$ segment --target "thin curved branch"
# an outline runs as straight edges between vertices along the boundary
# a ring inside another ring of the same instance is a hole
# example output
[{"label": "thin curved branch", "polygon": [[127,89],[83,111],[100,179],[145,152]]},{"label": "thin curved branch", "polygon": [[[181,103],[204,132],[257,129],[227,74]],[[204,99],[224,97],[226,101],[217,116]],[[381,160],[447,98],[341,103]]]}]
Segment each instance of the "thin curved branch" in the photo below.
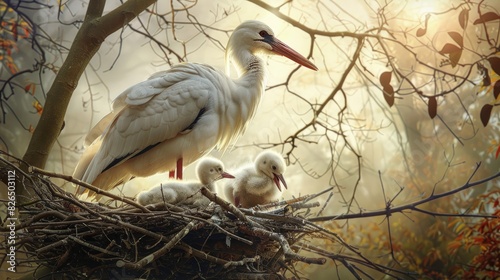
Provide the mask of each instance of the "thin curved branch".
[{"label": "thin curved branch", "polygon": [[470,188],[489,182],[500,177],[500,172],[485,178],[471,182],[472,179],[481,165],[481,163],[477,163],[476,167],[465,184],[452,190],[437,194],[432,194],[428,197],[415,202],[395,207],[388,206],[383,210],[350,214],[345,214],[310,218],[307,220],[314,222],[336,220],[345,220],[357,218],[364,218],[380,216],[390,216],[395,213],[402,213],[407,210],[412,210],[435,216],[443,216],[447,217],[451,216],[468,217],[495,218],[499,217],[492,215],[486,215],[464,214],[459,213],[453,214],[447,214],[431,212],[417,208],[421,205],[444,197],[447,197]]}]

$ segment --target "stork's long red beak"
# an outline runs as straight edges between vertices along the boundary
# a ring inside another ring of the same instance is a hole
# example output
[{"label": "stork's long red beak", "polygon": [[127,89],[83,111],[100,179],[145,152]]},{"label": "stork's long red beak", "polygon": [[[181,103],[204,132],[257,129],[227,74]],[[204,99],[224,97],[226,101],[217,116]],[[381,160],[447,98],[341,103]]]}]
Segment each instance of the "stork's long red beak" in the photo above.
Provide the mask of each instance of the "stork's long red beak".
[{"label": "stork's long red beak", "polygon": [[286,189],[287,189],[287,185],[285,180],[283,176],[284,175],[278,174],[273,173],[274,175],[273,180],[275,184],[279,190],[280,191],[282,191],[280,184],[280,182],[282,183],[285,188]]},{"label": "stork's long red beak", "polygon": [[297,52],[281,41],[274,37],[271,38],[273,39],[265,42],[267,42],[271,45],[272,49],[272,51],[280,55],[284,56],[301,65],[310,69],[317,71],[318,69],[316,66],[307,59]]}]

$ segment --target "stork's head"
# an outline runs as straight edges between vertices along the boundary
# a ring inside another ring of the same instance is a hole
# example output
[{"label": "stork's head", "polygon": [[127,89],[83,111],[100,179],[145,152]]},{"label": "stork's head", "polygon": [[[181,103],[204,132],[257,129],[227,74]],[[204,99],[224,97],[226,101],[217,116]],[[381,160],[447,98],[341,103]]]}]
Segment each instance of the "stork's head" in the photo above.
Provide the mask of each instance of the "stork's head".
[{"label": "stork's head", "polygon": [[285,182],[283,175],[286,169],[286,164],[282,156],[278,153],[271,151],[264,151],[259,154],[255,160],[256,169],[264,173],[265,175],[273,180],[277,188],[281,191],[281,187],[280,183],[282,183],[285,188],[287,188],[286,180]]},{"label": "stork's head", "polygon": [[301,65],[314,70],[319,70],[316,66],[297,52],[276,38],[271,28],[262,22],[254,20],[250,20],[242,23],[235,29],[230,38],[227,47],[227,52],[237,56],[246,51],[250,51],[252,54],[261,53],[284,56]]},{"label": "stork's head", "polygon": [[202,159],[201,159],[196,168],[197,175],[199,179],[202,184],[207,185],[223,178],[235,178],[232,175],[224,171],[224,167],[223,163],[219,160],[211,157],[207,157]]}]

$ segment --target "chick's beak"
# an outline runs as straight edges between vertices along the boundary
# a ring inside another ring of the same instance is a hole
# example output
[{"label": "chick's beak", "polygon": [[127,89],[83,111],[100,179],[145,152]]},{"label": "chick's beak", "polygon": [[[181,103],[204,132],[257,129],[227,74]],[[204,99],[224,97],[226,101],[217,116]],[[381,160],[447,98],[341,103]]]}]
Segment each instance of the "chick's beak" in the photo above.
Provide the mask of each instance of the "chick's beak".
[{"label": "chick's beak", "polygon": [[279,190],[280,191],[282,191],[280,183],[281,182],[285,188],[286,189],[287,189],[287,185],[285,180],[283,176],[284,175],[273,173],[274,175],[273,180],[275,184]]},{"label": "chick's beak", "polygon": [[222,172],[221,175],[222,178],[235,178],[234,176],[226,172]]}]

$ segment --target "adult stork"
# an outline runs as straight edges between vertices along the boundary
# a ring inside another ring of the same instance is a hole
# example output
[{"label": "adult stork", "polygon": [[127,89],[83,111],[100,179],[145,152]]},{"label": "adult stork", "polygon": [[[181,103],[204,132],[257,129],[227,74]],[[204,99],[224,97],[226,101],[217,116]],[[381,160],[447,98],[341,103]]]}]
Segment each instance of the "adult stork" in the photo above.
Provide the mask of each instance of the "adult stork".
[{"label": "adult stork", "polygon": [[208,153],[215,147],[223,150],[243,132],[249,119],[254,115],[264,91],[266,82],[266,73],[264,63],[257,55],[275,54],[284,56],[307,68],[318,70],[315,65],[275,37],[271,28],[259,21],[252,20],[241,23],[230,36],[226,50],[226,64],[232,62],[238,73],[238,79],[233,79],[208,65],[193,63],[185,63],[174,66],[168,70],[154,74],[147,80],[131,87],[114,99],[112,112],[103,118],[89,133],[86,139],[88,146],[74,172],[74,176],[105,190],[108,190],[135,177],[142,177],[177,169],[177,178],[182,178],[182,168]]}]

